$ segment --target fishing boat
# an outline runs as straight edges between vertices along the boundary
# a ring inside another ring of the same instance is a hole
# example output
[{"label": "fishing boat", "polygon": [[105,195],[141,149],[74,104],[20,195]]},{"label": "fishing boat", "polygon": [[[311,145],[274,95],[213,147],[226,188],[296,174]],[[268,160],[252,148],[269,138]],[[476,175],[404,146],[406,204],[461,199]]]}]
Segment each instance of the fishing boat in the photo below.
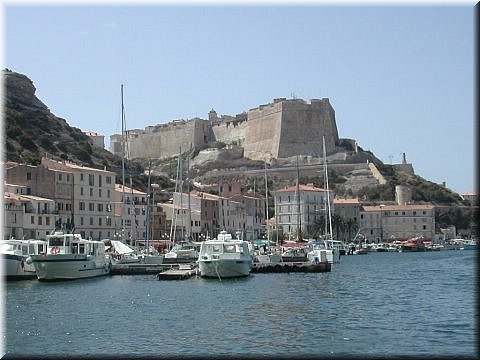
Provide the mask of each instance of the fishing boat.
[{"label": "fishing boat", "polygon": [[31,255],[27,258],[26,262],[34,265],[38,279],[43,281],[64,280],[69,280],[102,276],[110,274],[111,266],[111,261],[110,256],[105,253],[105,243],[102,241],[96,241],[82,238],[80,234],[64,233],[61,231],[57,231],[52,234],[46,236],[46,253]]},{"label": "fishing boat", "polygon": [[42,240],[32,239],[27,240],[23,239],[11,239],[7,240],[0,240],[0,252],[3,265],[5,271],[4,276],[6,280],[12,280],[36,278],[36,273],[35,268],[32,264],[28,264],[26,261],[29,256],[39,254],[46,251],[46,241]]},{"label": "fishing boat", "polygon": [[227,278],[244,277],[249,276],[253,264],[252,257],[249,250],[248,242],[243,240],[238,240],[232,239],[232,235],[223,230],[217,237],[217,239],[207,240],[201,243],[200,252],[198,258],[199,273],[201,277],[210,278]]}]

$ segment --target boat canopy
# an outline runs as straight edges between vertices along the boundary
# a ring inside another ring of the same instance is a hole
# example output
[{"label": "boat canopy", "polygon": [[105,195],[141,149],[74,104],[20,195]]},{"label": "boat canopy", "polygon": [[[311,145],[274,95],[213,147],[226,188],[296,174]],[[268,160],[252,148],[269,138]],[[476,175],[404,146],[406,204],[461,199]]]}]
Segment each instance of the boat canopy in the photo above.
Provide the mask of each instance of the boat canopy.
[{"label": "boat canopy", "polygon": [[126,254],[133,253],[135,250],[120,241],[116,240],[111,240],[111,243],[115,251],[120,254]]}]

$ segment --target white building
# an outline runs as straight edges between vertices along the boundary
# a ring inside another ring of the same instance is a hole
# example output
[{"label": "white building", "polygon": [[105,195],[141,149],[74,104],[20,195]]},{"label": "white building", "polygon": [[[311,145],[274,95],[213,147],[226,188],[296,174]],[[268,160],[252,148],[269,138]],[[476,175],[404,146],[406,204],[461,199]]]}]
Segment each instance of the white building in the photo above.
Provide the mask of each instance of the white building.
[{"label": "white building", "polygon": [[323,218],[328,218],[328,202],[330,205],[330,213],[333,217],[334,209],[334,196],[332,192],[325,189],[314,187],[312,184],[306,185],[293,186],[275,191],[274,196],[275,209],[277,228],[282,230],[284,235],[291,240],[296,237],[299,229],[302,231],[302,235],[307,234],[313,234],[316,225]]},{"label": "white building", "polygon": [[362,206],[360,214],[360,223],[361,233],[366,237],[369,242],[379,242],[399,240],[405,240],[417,236],[422,236],[427,239],[433,239],[435,234],[435,207],[432,205],[410,205],[390,205]]}]

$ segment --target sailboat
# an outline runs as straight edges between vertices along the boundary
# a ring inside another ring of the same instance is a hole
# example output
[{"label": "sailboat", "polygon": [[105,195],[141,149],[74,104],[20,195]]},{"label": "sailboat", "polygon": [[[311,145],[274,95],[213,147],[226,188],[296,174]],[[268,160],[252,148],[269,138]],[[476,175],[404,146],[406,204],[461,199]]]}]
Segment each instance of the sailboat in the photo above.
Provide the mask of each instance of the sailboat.
[{"label": "sailboat", "polygon": [[323,152],[324,174],[324,178],[326,194],[326,203],[325,210],[326,214],[325,231],[325,235],[323,241],[315,242],[311,251],[307,253],[307,259],[311,262],[321,262],[326,260],[331,264],[339,261],[340,257],[340,242],[333,239],[332,222],[330,199],[330,194],[328,182],[328,174],[325,143],[325,139],[323,136]]}]

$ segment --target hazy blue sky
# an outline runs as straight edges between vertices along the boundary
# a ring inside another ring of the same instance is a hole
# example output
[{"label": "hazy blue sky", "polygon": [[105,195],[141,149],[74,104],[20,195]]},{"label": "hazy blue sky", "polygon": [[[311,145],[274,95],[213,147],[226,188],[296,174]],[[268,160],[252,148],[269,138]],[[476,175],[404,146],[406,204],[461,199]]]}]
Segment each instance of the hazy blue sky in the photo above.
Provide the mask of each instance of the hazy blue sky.
[{"label": "hazy blue sky", "polygon": [[432,4],[419,5],[357,4],[349,5],[317,4],[300,6],[262,3],[245,6],[211,3],[177,6],[162,3],[136,6],[94,3],[88,6],[7,4],[4,9],[4,67],[28,76],[37,88],[37,95],[55,115],[62,117],[72,126],[104,134],[108,145],[111,134],[121,133],[121,84],[125,84],[124,93],[127,129],[142,128],[176,119],[207,118],[212,107],[219,114],[234,115],[281,97],[308,99],[328,97],[334,109],[340,138],[355,138],[363,149],[370,150],[384,163],[400,163],[403,151],[417,174],[430,181],[438,183],[445,181],[448,187],[460,193],[476,190],[476,135],[474,117],[474,3],[462,2],[458,5]]}]

